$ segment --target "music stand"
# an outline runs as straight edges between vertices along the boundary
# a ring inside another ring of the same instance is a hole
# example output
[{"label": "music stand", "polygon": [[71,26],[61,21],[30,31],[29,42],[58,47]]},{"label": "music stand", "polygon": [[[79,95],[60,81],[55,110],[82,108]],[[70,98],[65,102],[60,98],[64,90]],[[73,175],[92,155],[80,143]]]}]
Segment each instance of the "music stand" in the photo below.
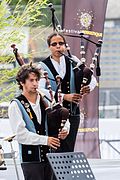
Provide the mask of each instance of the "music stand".
[{"label": "music stand", "polygon": [[5,162],[6,161],[0,161],[0,170],[7,170],[7,168]]},{"label": "music stand", "polygon": [[7,137],[4,138],[4,140],[9,142],[10,144],[11,149],[11,153],[13,160],[15,168],[17,179],[17,180],[21,180],[20,179],[18,171],[17,164],[15,158],[15,150],[14,152],[12,142],[14,138],[16,135],[14,133],[14,135]]},{"label": "music stand", "polygon": [[57,179],[58,180],[95,180],[95,178],[88,162],[84,154],[85,153],[79,152],[70,152],[68,153],[48,153],[47,156],[48,159],[55,175]]}]

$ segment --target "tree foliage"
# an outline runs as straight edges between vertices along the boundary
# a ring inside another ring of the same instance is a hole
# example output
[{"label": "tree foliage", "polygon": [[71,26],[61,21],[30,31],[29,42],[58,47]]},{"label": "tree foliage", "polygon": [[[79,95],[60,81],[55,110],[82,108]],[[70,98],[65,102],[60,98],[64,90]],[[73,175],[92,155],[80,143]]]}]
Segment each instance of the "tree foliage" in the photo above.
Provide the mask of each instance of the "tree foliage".
[{"label": "tree foliage", "polygon": [[41,21],[41,18],[37,18],[41,16],[43,16],[41,9],[45,7],[47,1],[45,0],[35,0],[37,1],[29,0],[28,3],[24,6],[23,7],[22,0],[19,0],[13,10],[10,9],[10,6],[9,6],[12,1],[13,0],[3,0],[0,5],[0,32],[1,30],[0,39],[0,49],[2,49],[1,55],[5,55],[4,54],[6,51],[6,47],[8,47],[11,42],[15,42],[20,43],[25,36],[23,32],[21,31],[24,26],[28,26],[31,25],[31,28],[36,22]]},{"label": "tree foliage", "polygon": [[[47,0],[27,0],[29,1],[24,0],[24,7],[23,4],[23,0],[17,0],[19,1],[11,0],[3,0],[0,4],[0,68],[2,64],[8,64],[15,60],[14,59],[13,56],[8,53],[10,48],[10,46],[13,42],[18,44],[19,43],[25,38],[25,35],[22,29],[23,27],[28,26],[31,28],[37,23],[41,21],[43,16],[45,16],[46,15],[42,13],[41,9],[43,9],[47,4]],[[17,69],[11,69],[1,68],[0,73],[0,78],[1,76],[0,83],[0,88],[1,86],[0,93],[0,101],[4,101],[9,100],[14,97],[14,93],[16,92],[16,88],[15,83],[13,80],[16,74]],[[14,5],[15,4],[14,8],[10,5]]]},{"label": "tree foliage", "polygon": [[[48,3],[53,3],[55,5],[60,5],[61,4],[61,0],[48,0]],[[10,4],[15,6],[17,4],[18,0],[12,0],[12,2]],[[28,2],[28,0],[22,0],[22,4],[26,5]]]}]

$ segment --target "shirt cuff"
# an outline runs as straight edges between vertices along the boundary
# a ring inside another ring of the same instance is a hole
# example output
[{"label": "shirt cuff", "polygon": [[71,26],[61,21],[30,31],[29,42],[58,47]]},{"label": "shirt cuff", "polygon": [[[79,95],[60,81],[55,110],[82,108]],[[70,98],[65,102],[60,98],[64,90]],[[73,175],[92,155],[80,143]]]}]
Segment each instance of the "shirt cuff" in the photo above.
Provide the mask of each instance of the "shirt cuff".
[{"label": "shirt cuff", "polygon": [[67,120],[63,128],[61,128],[69,133],[70,129],[70,124],[69,120]]},{"label": "shirt cuff", "polygon": [[43,145],[48,145],[48,136],[44,136],[40,135],[40,144]]},{"label": "shirt cuff", "polygon": [[97,81],[95,77],[92,75],[92,77],[91,81],[89,85],[90,89],[90,91],[94,90],[94,89],[97,85]]}]

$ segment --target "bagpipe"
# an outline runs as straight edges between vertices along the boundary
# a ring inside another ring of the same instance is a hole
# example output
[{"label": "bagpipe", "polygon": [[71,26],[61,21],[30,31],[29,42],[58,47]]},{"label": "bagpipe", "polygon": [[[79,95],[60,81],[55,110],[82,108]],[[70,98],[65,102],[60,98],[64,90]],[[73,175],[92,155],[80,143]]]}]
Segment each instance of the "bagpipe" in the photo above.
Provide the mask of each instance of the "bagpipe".
[{"label": "bagpipe", "polygon": [[102,40],[98,40],[98,43],[96,45],[97,47],[95,51],[94,55],[92,59],[92,63],[91,63],[89,68],[86,64],[85,51],[84,41],[83,43],[82,38],[84,38],[84,34],[82,33],[80,33],[81,43],[80,48],[81,46],[81,52],[80,50],[81,58],[78,62],[75,61],[74,56],[71,55],[69,46],[66,43],[66,47],[68,55],[66,55],[66,54],[59,52],[63,55],[68,58],[72,65],[75,77],[75,82],[76,92],[79,93],[80,93],[81,86],[82,87],[90,84],[92,76],[93,75],[95,66],[96,66],[96,75],[99,76],[101,75],[101,72],[99,64],[99,56],[102,43]]},{"label": "bagpipe", "polygon": [[[82,87],[90,84],[92,76],[94,72],[94,68],[96,67],[96,76],[100,76],[101,74],[100,66],[99,64],[99,60],[102,43],[102,39],[99,39],[97,43],[87,38],[86,37],[82,31],[71,30],[61,29],[61,26],[57,17],[55,13],[55,8],[54,8],[52,3],[51,2],[48,6],[50,9],[52,13],[52,19],[53,31],[55,31],[62,34],[64,36],[66,36],[76,38],[80,38],[80,47],[81,51],[80,52],[81,57],[79,61],[80,62],[76,62],[74,58],[71,54],[70,52],[70,48],[67,43],[65,44],[67,53],[69,55],[67,55],[64,53],[60,52],[61,55],[63,55],[68,58],[73,67],[74,75],[75,73],[75,78],[76,92],[79,93],[80,93],[81,86]],[[92,61],[89,68],[86,64],[85,51],[85,45],[84,40],[85,40],[95,45],[96,47],[92,60]]]},{"label": "bagpipe", "polygon": [[[55,97],[53,94],[52,87],[51,89],[50,81],[48,76],[48,72],[46,71],[43,72],[44,76],[41,77],[46,79],[46,84],[48,91],[49,89],[50,98],[46,98],[50,103],[49,107],[44,100],[44,104],[46,108],[47,117],[48,133],[49,136],[53,136],[57,137],[59,132],[60,131],[61,131],[64,126],[66,122],[69,118],[69,112],[67,108],[66,110],[66,108],[62,106],[62,102],[61,89],[61,80],[60,76],[57,75],[56,77],[57,89],[55,93],[56,94],[57,92],[58,102],[56,102]],[[46,97],[44,93],[40,92],[42,91],[37,90],[42,96],[43,98]]]},{"label": "bagpipe", "polygon": [[[47,116],[47,124],[48,136],[51,136],[58,137],[59,132],[61,131],[69,117],[69,111],[65,108],[62,105],[61,96],[60,83],[60,78],[58,77],[56,77],[56,79],[58,86],[56,94],[57,92],[58,94],[58,102],[56,103],[52,90],[48,76],[48,74],[45,70],[44,72],[44,76],[41,78],[45,78],[46,80],[46,84],[49,91],[50,97],[49,99],[43,92],[42,92],[37,89],[37,91],[40,95],[42,101],[45,107],[45,109]],[[24,65],[25,64],[23,59],[18,52],[18,49],[17,49],[15,44],[14,44],[10,46],[13,48],[13,52],[15,56],[16,60],[20,66]],[[50,105],[49,107],[47,100],[48,102],[49,100]]]}]

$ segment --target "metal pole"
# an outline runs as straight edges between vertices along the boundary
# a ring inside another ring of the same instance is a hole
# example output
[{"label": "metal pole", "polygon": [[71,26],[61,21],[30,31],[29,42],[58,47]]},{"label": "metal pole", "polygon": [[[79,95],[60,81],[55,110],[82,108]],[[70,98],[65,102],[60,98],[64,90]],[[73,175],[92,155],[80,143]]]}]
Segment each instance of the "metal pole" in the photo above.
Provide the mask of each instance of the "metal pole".
[{"label": "metal pole", "polygon": [[14,164],[17,177],[17,180],[20,180],[18,171],[16,162],[15,157],[15,151],[13,150],[12,141],[8,141],[10,142],[11,149],[11,153],[13,160]]}]

